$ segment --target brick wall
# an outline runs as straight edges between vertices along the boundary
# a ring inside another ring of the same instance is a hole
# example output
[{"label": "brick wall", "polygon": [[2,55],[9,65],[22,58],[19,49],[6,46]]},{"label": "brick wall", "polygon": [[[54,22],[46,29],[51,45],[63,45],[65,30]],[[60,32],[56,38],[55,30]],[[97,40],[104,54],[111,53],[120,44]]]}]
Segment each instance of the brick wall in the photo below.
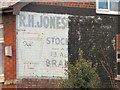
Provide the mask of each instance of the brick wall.
[{"label": "brick wall", "polygon": [[58,88],[59,86],[59,84],[60,80],[54,79],[37,79],[39,78],[33,79],[34,78],[30,79],[26,78],[28,79],[22,79],[22,81],[21,81],[17,84],[17,88]]},{"label": "brick wall", "polygon": [[[3,86],[5,87],[12,88],[16,86],[13,85],[14,80],[16,80],[16,16],[15,16],[11,14],[4,14],[4,22],[3,20],[4,24],[4,49],[7,46],[11,45],[12,47],[12,55],[13,53],[12,57],[9,57],[5,56],[5,53],[4,56],[4,71],[5,81],[5,85],[9,85],[7,86]],[[45,87],[49,88],[53,88],[54,86],[54,88],[58,87],[59,80],[43,79],[36,80],[32,79],[33,80],[29,79],[23,79],[21,83],[19,82],[17,85],[17,87],[32,87],[47,88]],[[95,8],[95,2],[34,2],[34,4],[42,4],[49,5],[64,6],[75,7],[90,8]],[[12,80],[12,84],[11,82]]]},{"label": "brick wall", "polygon": [[120,51],[120,34],[117,34],[116,37],[116,50],[119,51]]},{"label": "brick wall", "polygon": [[5,53],[4,56],[4,70],[5,82],[7,82],[7,81],[16,79],[16,16],[14,16],[11,14],[6,14],[8,15],[4,15],[3,19],[4,17],[4,50],[5,48],[5,47],[10,45],[11,47],[12,45],[12,57],[5,56]]},{"label": "brick wall", "polygon": [[96,8],[96,3],[94,2],[34,2],[34,4],[39,4],[50,5],[63,6],[71,7],[75,7],[88,8]]},{"label": "brick wall", "polygon": [[5,81],[3,87],[4,88],[16,88],[16,86],[19,88],[31,87],[44,88],[57,88],[58,86],[59,80],[43,79],[24,79],[20,82],[19,80],[17,83],[16,76],[16,16],[11,14],[4,14],[4,18],[3,16],[4,20],[3,19],[4,27],[4,50],[5,48],[5,47],[10,45],[11,47],[12,45],[12,57],[5,56],[5,52],[4,55],[4,73]]}]

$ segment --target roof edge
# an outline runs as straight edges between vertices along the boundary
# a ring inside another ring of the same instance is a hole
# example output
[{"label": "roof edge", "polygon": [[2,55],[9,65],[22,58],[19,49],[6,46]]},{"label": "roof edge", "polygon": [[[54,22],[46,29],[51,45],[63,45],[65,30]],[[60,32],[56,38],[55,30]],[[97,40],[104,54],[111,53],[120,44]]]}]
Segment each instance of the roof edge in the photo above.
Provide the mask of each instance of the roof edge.
[{"label": "roof edge", "polygon": [[2,13],[13,13],[13,15],[18,15],[21,9],[28,4],[32,2],[18,2],[13,5],[8,7],[6,7],[1,9],[0,11],[2,11]]}]

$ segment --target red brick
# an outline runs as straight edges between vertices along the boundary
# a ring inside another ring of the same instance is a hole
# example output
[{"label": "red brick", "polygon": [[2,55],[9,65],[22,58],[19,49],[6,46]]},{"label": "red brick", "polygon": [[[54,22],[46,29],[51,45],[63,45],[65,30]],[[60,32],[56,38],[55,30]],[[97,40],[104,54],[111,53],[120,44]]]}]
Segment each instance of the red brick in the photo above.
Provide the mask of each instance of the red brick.
[{"label": "red brick", "polygon": [[[6,57],[4,54],[4,72],[5,80],[11,80],[16,79],[16,16],[15,16],[11,14],[8,14],[4,15],[4,47],[8,46],[6,45],[11,45],[12,47],[13,53],[12,57]],[[33,87],[46,88],[44,87],[51,88],[57,88],[58,86],[58,84],[60,80],[42,79],[40,80],[35,81],[33,80],[23,80],[22,83],[21,83],[16,86],[21,87]],[[86,2],[85,0],[81,0],[84,2],[34,2],[34,4],[39,4],[52,5],[61,6],[74,7],[89,8],[95,8],[96,6],[95,7],[95,2]],[[119,35],[117,40],[118,40],[117,48],[120,49],[120,37]],[[9,85],[8,87],[17,87],[15,86]],[[5,85],[4,87],[6,87]]]},{"label": "red brick", "polygon": [[16,26],[16,21],[15,23],[16,19],[16,16],[15,16],[11,14],[7,14],[9,15],[4,15],[4,48],[9,45],[11,45],[13,49],[13,56],[11,57],[6,57],[4,53],[4,75],[5,73],[4,77],[5,75],[5,80],[10,79],[16,79],[16,53],[15,55],[16,51],[16,40],[13,39],[16,38],[16,28],[15,30]]},{"label": "red brick", "polygon": [[[34,4],[38,4],[51,5],[62,6],[66,6],[69,7],[67,6],[71,7],[75,7],[88,8],[96,8],[96,3],[95,2],[91,2],[83,1],[84,2],[80,1],[82,2],[33,2]],[[92,6],[91,7],[91,5],[92,5]]]},{"label": "red brick", "polygon": [[117,34],[116,37],[116,47],[117,51],[120,51],[120,34]]}]

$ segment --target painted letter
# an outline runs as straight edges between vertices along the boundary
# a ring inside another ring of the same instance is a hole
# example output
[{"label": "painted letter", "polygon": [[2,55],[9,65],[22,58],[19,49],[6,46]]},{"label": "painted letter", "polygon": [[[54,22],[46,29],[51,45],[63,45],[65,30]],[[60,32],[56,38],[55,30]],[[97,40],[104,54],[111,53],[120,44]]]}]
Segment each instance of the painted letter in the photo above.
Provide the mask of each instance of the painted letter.
[{"label": "painted letter", "polygon": [[28,26],[30,27],[34,27],[34,16],[32,15],[28,15]]},{"label": "painted letter", "polygon": [[23,15],[19,15],[19,23],[21,27],[24,26],[25,26],[25,16]]},{"label": "painted letter", "polygon": [[50,67],[50,60],[48,58],[46,61],[46,66],[49,67]]}]

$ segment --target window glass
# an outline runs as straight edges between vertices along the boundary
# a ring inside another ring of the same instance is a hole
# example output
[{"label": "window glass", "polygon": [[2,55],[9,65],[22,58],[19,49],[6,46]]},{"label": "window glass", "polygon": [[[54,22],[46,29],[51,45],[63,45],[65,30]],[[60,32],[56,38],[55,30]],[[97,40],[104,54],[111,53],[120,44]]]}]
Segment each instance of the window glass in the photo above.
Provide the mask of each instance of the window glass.
[{"label": "window glass", "polygon": [[3,38],[3,30],[4,29],[0,28],[0,38]]},{"label": "window glass", "polygon": [[110,10],[113,11],[118,11],[119,10],[120,12],[119,2],[120,0],[110,0]]},{"label": "window glass", "polygon": [[0,43],[0,74],[3,74],[3,45],[4,44]]},{"label": "window glass", "polygon": [[120,59],[120,54],[118,54],[118,59]]},{"label": "window glass", "polygon": [[97,8],[102,9],[108,9],[108,0],[98,0],[98,5],[99,7]]},{"label": "window glass", "polygon": [[118,62],[118,75],[120,75],[120,62]]}]

